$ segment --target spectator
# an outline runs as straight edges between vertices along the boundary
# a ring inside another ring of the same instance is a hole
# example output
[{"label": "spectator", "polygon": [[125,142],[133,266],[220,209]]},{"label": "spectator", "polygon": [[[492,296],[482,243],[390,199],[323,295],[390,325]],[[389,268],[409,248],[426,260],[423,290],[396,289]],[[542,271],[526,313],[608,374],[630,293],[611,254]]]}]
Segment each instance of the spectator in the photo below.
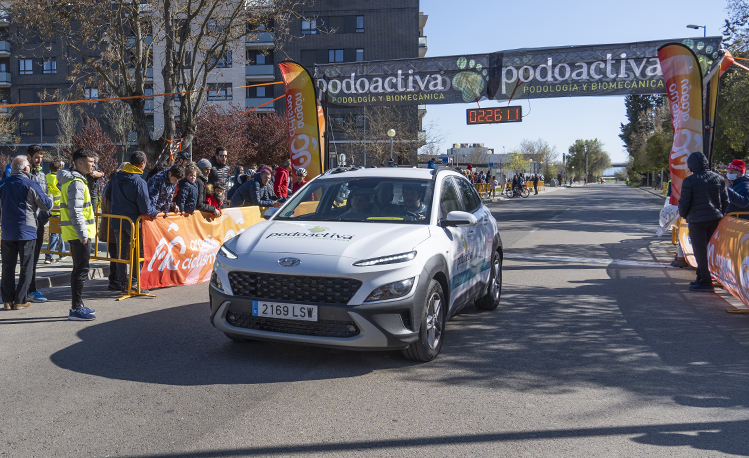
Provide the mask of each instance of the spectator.
[{"label": "spectator", "polygon": [[[30,174],[30,164],[26,156],[17,156],[11,163],[11,176],[0,182],[0,229],[2,233],[1,249],[2,263],[2,278],[0,282],[0,290],[5,310],[20,310],[30,306],[28,292],[33,276],[33,262],[38,231],[38,210],[49,211],[53,205],[52,201]],[[20,254],[20,272],[17,286],[15,282],[15,268]]]},{"label": "spectator", "polygon": [[499,183],[496,178],[496,176],[494,176],[490,178],[490,186],[492,197],[495,198],[496,196],[496,189]]},{"label": "spectator", "polygon": [[5,179],[11,176],[11,163],[7,164],[3,172],[2,179]]},{"label": "spectator", "polygon": [[285,200],[288,197],[291,183],[290,173],[292,170],[291,160],[287,159],[282,166],[276,168],[275,172],[276,172],[273,189],[275,195]]},{"label": "spectator", "polygon": [[208,177],[208,183],[216,185],[218,182],[224,189],[228,189],[230,176],[231,173],[229,165],[227,164],[228,156],[228,151],[223,147],[218,147],[215,151],[215,155],[211,158],[210,163],[212,168]]},{"label": "spectator", "polygon": [[500,185],[500,193],[505,191],[507,186],[507,176],[503,174],[502,176],[501,174]]},{"label": "spectator", "polygon": [[[129,162],[123,163],[121,170],[116,173],[105,197],[110,200],[112,207],[112,214],[125,216],[134,221],[141,215],[155,217],[159,212],[153,206],[149,197],[148,186],[142,178],[142,174],[146,164],[146,154],[141,151],[134,151],[129,158]],[[133,228],[129,222],[124,221],[120,231],[119,224],[115,224],[115,235],[118,245],[118,259],[128,259]],[[123,294],[128,294],[128,283],[127,264],[117,263],[118,280]],[[137,279],[136,272],[130,272],[133,279],[133,290],[137,290]]]},{"label": "spectator", "polygon": [[[734,212],[746,212],[749,205],[749,178],[745,175],[746,169],[745,162],[739,159],[735,159],[728,166],[727,180],[729,201],[729,205],[725,213],[728,214]],[[749,215],[740,215],[739,217],[743,219],[749,219]]]},{"label": "spectator", "polygon": [[148,183],[152,177],[161,172],[168,169],[168,166],[166,162],[162,161],[157,161],[155,165],[151,167],[149,171],[146,175],[145,179]]},{"label": "spectator", "polygon": [[206,188],[207,193],[206,200],[206,204],[210,206],[216,210],[216,215],[218,216],[222,215],[220,209],[224,206],[224,202],[225,190],[219,185],[212,185],[208,184]]},{"label": "spectator", "polygon": [[189,153],[185,151],[180,151],[182,152],[178,152],[175,156],[175,165],[180,165],[184,167],[187,167],[191,161],[190,162],[190,157]]},{"label": "spectator", "polygon": [[212,168],[211,162],[207,159],[202,159],[197,162],[198,169],[199,168],[200,169],[203,175],[206,179],[206,182],[208,182]]},{"label": "spectator", "polygon": [[[206,199],[207,193],[207,175],[202,173],[198,173],[196,183],[198,190],[198,195],[196,207],[196,210],[207,213],[211,213],[215,216],[219,216],[221,214],[220,210],[208,204]],[[199,166],[193,163],[190,164],[194,166],[200,171]],[[209,162],[205,158],[204,161]]]},{"label": "spectator", "polygon": [[430,169],[434,169],[435,167],[435,160],[432,158],[431,157],[427,163],[427,168]]},{"label": "spectator", "polygon": [[[107,217],[102,217],[99,224],[99,241],[105,241],[107,244],[107,255],[111,258],[117,258],[118,254],[116,238],[114,231],[114,226],[118,222]],[[112,181],[117,171],[110,173],[108,182],[102,194],[100,213],[105,214],[112,214],[111,202],[106,196],[111,194]],[[108,278],[109,282],[108,289],[114,291],[120,291],[120,285],[118,280],[117,263],[110,260],[110,270]]]},{"label": "spectator", "polygon": [[181,212],[174,201],[175,192],[177,187],[177,183],[185,176],[185,168],[179,165],[173,165],[172,167],[156,174],[148,182],[148,190],[151,204],[157,211],[167,214],[171,211]]},{"label": "spectator", "polygon": [[244,175],[244,168],[241,166],[236,166],[234,172],[234,173],[231,179],[231,187],[233,188],[239,186],[244,183],[246,179],[246,175]]},{"label": "spectator", "polygon": [[283,203],[279,200],[273,200],[272,195],[268,186],[272,173],[269,167],[263,167],[255,175],[253,179],[246,182],[235,192],[231,201],[231,207],[251,206],[274,207],[280,207]]},{"label": "spectator", "polygon": [[722,177],[716,173],[709,170],[707,158],[700,152],[694,152],[687,158],[687,164],[692,174],[682,181],[681,196],[679,200],[679,214],[687,221],[695,258],[697,262],[697,274],[695,282],[690,283],[690,290],[704,292],[714,292],[711,276],[708,265],[708,258],[707,245],[720,220],[728,208],[728,194]]},{"label": "spectator", "polygon": [[[50,169],[50,173],[46,174],[47,189],[55,207],[59,207],[60,199],[60,191],[58,187],[58,181],[56,175],[58,171],[64,167],[64,163],[60,161],[54,161],[49,165]],[[63,242],[61,247],[61,234],[49,232],[49,236],[48,251],[67,251],[67,244]],[[49,264],[57,262],[63,257],[58,255],[58,259],[54,259],[52,254],[45,254],[45,264]]]},{"label": "spectator", "polygon": [[540,175],[537,174],[533,175],[533,181],[532,179],[534,191],[534,195],[537,195],[538,193],[539,176]]},{"label": "spectator", "polygon": [[305,179],[307,173],[306,169],[302,168],[298,168],[294,174],[295,178],[293,185],[293,189],[291,193],[293,194],[303,187],[307,182]]},{"label": "spectator", "polygon": [[196,183],[197,177],[200,172],[197,166],[188,166],[185,170],[185,178],[179,181],[176,202],[176,206],[181,210],[183,214],[193,214],[196,210],[198,198],[198,186]]},{"label": "spectator", "polygon": [[95,319],[95,311],[85,306],[82,297],[84,282],[88,279],[91,250],[88,246],[95,241],[96,225],[93,205],[86,177],[92,174],[97,155],[91,151],[81,148],[72,152],[73,168],[69,170],[63,169],[58,172],[58,180],[61,186],[61,202],[60,207],[62,236],[63,240],[69,242],[73,261],[73,268],[71,274],[71,284],[72,306],[67,319],[74,321],[89,321]]},{"label": "spectator", "polygon": [[[37,208],[37,234],[33,260],[33,272],[29,289],[29,297],[32,302],[46,302],[47,300],[37,289],[35,280],[37,264],[39,260],[41,250],[44,240],[44,235],[45,227],[51,215],[49,211]],[[27,158],[30,164],[30,176],[40,187],[45,194],[48,194],[46,175],[42,169],[44,150],[38,145],[30,145],[27,149]]]}]

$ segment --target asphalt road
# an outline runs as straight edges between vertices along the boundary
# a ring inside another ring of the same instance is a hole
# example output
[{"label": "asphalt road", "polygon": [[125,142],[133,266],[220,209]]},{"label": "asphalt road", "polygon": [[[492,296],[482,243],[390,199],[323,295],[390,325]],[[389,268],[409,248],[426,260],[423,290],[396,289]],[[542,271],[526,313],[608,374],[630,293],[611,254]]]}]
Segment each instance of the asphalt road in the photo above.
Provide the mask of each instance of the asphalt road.
[{"label": "asphalt road", "polygon": [[281,456],[610,456],[749,456],[749,316],[725,313],[736,303],[722,294],[689,293],[687,287],[695,272],[661,267],[674,257],[655,235],[662,200],[636,189],[608,184],[573,188],[492,204],[506,249],[502,306],[491,313],[471,308],[448,323],[441,356],[430,364],[418,364],[403,360],[399,353],[360,353],[269,343],[232,343],[208,323],[207,284],[159,290],[156,298],[114,302],[104,280],[89,281],[85,295],[99,317],[95,322],[67,322],[68,288],[46,290],[51,302],[0,316],[0,457],[142,457]]}]

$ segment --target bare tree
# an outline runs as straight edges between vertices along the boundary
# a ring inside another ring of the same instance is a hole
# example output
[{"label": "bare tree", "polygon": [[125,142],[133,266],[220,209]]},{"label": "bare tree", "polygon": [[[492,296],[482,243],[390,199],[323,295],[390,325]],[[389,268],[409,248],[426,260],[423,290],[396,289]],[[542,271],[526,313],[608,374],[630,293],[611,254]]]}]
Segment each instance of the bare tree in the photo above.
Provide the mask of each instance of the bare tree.
[{"label": "bare tree", "polygon": [[465,161],[469,164],[488,164],[489,160],[486,149],[482,147],[474,146],[469,149],[465,155]]},{"label": "bare tree", "polygon": [[[391,158],[391,144],[393,160],[403,163],[410,163],[412,156],[421,144],[419,140],[418,124],[413,113],[405,107],[383,107],[367,107],[366,114],[355,114],[351,112],[330,116],[328,130],[332,132],[332,136],[350,141],[359,154],[366,150],[367,161],[368,165],[372,159],[376,164],[386,164]],[[396,132],[391,142],[387,132],[392,129]],[[356,162],[362,163],[357,158]]]},{"label": "bare tree", "polygon": [[16,114],[11,108],[2,108],[0,112],[0,146],[6,149],[15,150],[16,146],[20,139],[16,134],[19,124],[21,115],[20,113]]},{"label": "bare tree", "polygon": [[122,102],[118,101],[104,105],[104,115],[112,131],[115,136],[115,140],[121,145],[122,157],[125,157],[127,150],[131,143],[132,134],[135,130],[135,123],[129,106]]},{"label": "bare tree", "polygon": [[557,170],[554,165],[558,159],[559,155],[556,146],[552,146],[546,141],[540,138],[537,141],[524,139],[520,144],[518,149],[526,158],[537,162],[542,165],[542,169],[545,176],[549,177],[554,175]]},{"label": "bare tree", "polygon": [[[288,23],[307,0],[114,0],[103,2],[96,0],[15,0],[10,8],[18,23],[27,25],[20,34],[59,38],[68,47],[72,81],[82,94],[84,88],[100,88],[102,92],[125,98],[132,112],[136,130],[138,146],[154,160],[171,139],[181,136],[185,146],[189,145],[195,133],[197,115],[208,97],[202,90],[210,87],[208,76],[220,63],[235,59],[244,64],[245,38],[269,30],[280,41],[288,31]],[[164,129],[161,138],[152,139],[146,117],[146,87],[155,71],[162,76],[165,94],[179,92],[178,97],[167,96],[163,97]]]},{"label": "bare tree", "polygon": [[77,130],[78,117],[75,114],[72,105],[64,104],[57,107],[58,116],[58,120],[57,124],[58,128],[58,135],[56,136],[57,144],[55,147],[55,152],[58,159],[68,158],[72,152],[72,140]]}]

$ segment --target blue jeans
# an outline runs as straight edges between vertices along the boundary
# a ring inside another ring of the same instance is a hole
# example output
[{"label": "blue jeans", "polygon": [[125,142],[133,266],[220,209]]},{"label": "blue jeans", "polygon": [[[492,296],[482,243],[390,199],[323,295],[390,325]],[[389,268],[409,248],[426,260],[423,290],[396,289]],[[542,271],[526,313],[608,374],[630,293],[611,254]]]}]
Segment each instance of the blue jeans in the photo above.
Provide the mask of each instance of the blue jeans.
[{"label": "blue jeans", "polygon": [[[69,246],[68,242],[62,242],[61,240],[61,234],[53,233],[49,235],[48,251],[58,251],[69,252]],[[53,255],[49,254],[45,254],[45,260],[52,260]],[[62,250],[59,249],[61,243],[62,243]]]}]

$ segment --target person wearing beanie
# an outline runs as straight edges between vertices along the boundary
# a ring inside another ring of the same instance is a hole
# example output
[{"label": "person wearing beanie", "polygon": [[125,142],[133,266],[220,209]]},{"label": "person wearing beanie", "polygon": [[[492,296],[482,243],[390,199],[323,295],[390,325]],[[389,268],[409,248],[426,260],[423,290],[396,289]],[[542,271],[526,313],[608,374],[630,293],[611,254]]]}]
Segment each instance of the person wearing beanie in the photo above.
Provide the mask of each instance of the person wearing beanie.
[{"label": "person wearing beanie", "polygon": [[723,178],[718,174],[710,170],[707,158],[702,152],[694,152],[687,158],[687,164],[692,174],[683,180],[678,206],[680,216],[687,220],[690,238],[697,263],[697,272],[696,281],[690,283],[690,290],[701,292],[714,292],[708,264],[708,243],[722,218],[725,214],[729,203],[728,194]]},{"label": "person wearing beanie", "polygon": [[[739,159],[735,159],[729,164],[726,179],[726,183],[728,186],[729,205],[726,214],[734,212],[744,212],[749,211],[749,177],[745,176],[746,170],[746,165],[744,161]],[[749,215],[740,215],[739,217],[743,219],[749,219]]]}]

